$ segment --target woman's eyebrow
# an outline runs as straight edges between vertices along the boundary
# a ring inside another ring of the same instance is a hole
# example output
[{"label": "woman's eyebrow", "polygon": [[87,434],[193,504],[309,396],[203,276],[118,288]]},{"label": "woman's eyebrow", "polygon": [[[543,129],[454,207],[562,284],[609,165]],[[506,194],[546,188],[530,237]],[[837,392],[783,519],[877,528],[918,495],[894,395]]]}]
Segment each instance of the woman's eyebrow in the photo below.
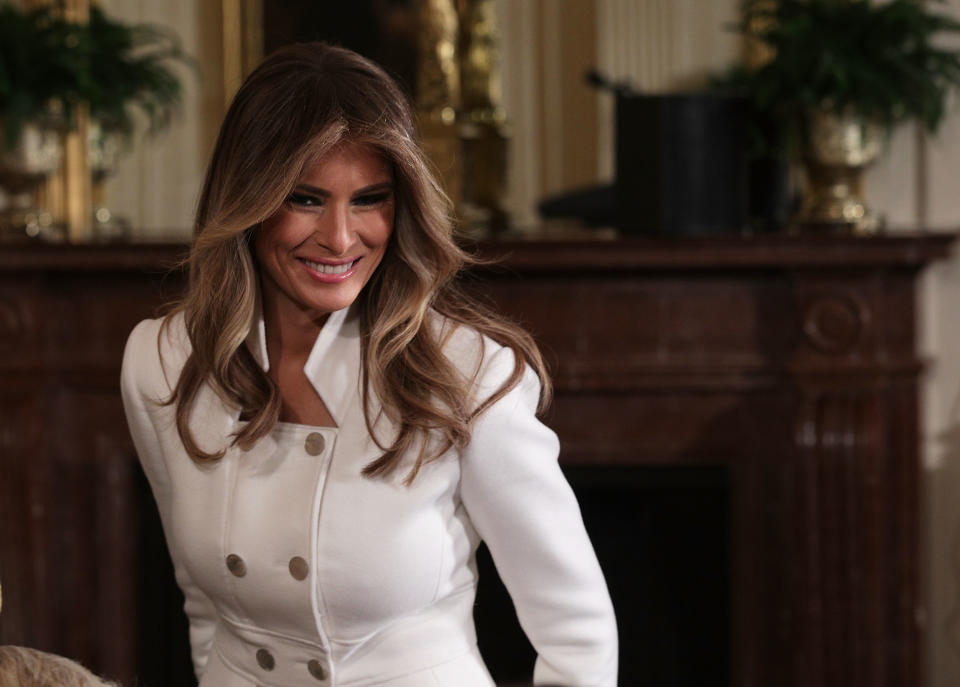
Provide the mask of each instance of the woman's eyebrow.
[{"label": "woman's eyebrow", "polygon": [[[384,181],[364,187],[355,191],[352,196],[356,196],[384,190],[392,190],[394,185],[392,181]],[[296,190],[309,192],[321,196],[331,196],[330,191],[308,184],[302,183],[297,185]]]},{"label": "woman's eyebrow", "polygon": [[300,191],[306,191],[317,195],[324,196],[329,196],[330,192],[318,187],[313,186],[308,184],[301,183],[296,186],[295,190]]},{"label": "woman's eyebrow", "polygon": [[386,181],[378,183],[359,189],[354,192],[353,196],[357,196],[380,191],[392,190],[394,185],[392,181]]}]

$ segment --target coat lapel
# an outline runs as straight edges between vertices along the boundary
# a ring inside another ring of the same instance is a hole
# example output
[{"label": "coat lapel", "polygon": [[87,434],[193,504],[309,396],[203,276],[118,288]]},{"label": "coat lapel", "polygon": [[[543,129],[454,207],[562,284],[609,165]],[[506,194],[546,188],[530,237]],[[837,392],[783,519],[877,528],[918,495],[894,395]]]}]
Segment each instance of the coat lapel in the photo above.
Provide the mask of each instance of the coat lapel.
[{"label": "coat lapel", "polygon": [[267,354],[265,324],[262,312],[262,302],[260,296],[260,292],[258,287],[256,294],[254,307],[254,311],[248,335],[246,339],[246,344],[251,353],[256,360],[266,372],[269,368],[269,359]]},{"label": "coat lapel", "polygon": [[316,341],[304,368],[305,373],[315,390],[324,402],[337,425],[343,426],[350,403],[360,390],[360,348],[359,319],[354,308],[346,308],[330,314]]},{"label": "coat lapel", "polygon": [[[361,362],[359,320],[355,308],[349,307],[330,314],[320,332],[303,369],[314,389],[323,401],[338,427],[342,426],[351,402],[359,391]],[[270,369],[266,346],[266,335],[261,303],[258,297],[255,307],[254,317],[245,343],[264,371]]]}]

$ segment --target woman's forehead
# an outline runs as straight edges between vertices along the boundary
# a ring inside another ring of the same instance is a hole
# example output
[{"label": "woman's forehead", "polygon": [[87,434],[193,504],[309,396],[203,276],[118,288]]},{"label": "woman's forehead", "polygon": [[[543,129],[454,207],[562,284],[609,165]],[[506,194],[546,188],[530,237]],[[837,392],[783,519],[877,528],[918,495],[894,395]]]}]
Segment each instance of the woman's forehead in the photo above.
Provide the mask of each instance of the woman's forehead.
[{"label": "woman's forehead", "polygon": [[336,185],[367,185],[393,180],[392,166],[381,151],[369,145],[349,140],[344,140],[337,143],[330,149],[319,155],[307,164],[298,182],[326,189],[336,181]]}]

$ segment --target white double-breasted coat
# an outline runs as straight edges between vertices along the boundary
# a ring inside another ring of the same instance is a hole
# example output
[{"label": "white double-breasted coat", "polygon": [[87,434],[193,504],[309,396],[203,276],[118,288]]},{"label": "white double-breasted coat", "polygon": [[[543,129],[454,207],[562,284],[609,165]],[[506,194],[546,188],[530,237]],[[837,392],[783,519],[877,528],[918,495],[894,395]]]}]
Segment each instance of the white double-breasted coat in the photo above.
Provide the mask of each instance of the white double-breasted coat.
[{"label": "white double-breasted coat", "polygon": [[[516,606],[520,622],[538,653],[534,678],[537,685],[615,687],[618,643],[610,599],[572,491],[558,468],[556,435],[533,416],[539,392],[537,377],[528,369],[522,383],[478,417],[468,448],[426,465],[411,487],[403,486],[404,468],[387,478],[363,478],[360,470],[379,455],[364,420],[360,391],[360,345],[357,321],[345,310],[330,314],[303,370],[333,416],[336,427],[324,428],[282,423],[248,452],[227,444],[240,423],[238,414],[205,385],[194,404],[189,423],[201,448],[228,448],[222,460],[202,466],[189,458],[176,431],[173,406],[157,403],[168,398],[190,350],[181,315],[161,334],[161,320],[143,320],[130,335],[123,360],[122,395],[133,440],[157,501],[178,582],[185,595],[194,663],[202,687],[302,686],[487,687],[493,684],[478,654],[472,614],[476,584],[474,553],[482,537]],[[486,399],[513,370],[513,353],[462,327],[449,336],[444,351],[467,377],[479,368],[476,399]],[[263,366],[268,364],[261,318],[246,343]]]}]

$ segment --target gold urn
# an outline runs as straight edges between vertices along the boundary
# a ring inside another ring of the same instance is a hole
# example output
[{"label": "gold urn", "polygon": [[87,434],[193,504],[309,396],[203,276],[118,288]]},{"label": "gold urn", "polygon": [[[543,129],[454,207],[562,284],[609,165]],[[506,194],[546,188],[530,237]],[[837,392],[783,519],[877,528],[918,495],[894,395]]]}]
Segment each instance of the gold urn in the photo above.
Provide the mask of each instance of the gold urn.
[{"label": "gold urn", "polygon": [[826,109],[816,109],[807,113],[803,144],[803,159],[807,183],[801,208],[794,220],[795,226],[801,230],[845,232],[864,234],[874,233],[879,228],[879,222],[866,206],[862,197],[862,176],[867,167],[879,157],[884,145],[884,130],[880,125],[848,111],[836,112]]},{"label": "gold urn", "polygon": [[0,211],[0,240],[25,240],[39,238],[56,240],[62,237],[62,228],[56,225],[50,212],[34,206],[33,191],[41,186],[47,176],[58,169],[62,158],[61,128],[33,122],[24,125],[16,142],[11,149],[0,145],[0,189],[5,197],[5,204]]},{"label": "gold urn", "polygon": [[104,183],[107,178],[116,172],[124,147],[123,136],[117,132],[104,128],[97,119],[90,119],[87,130],[87,161],[91,177],[91,189],[93,205],[92,224],[92,235],[94,240],[103,241],[122,239],[128,237],[130,230],[130,223],[125,219],[116,215],[106,204]]}]

